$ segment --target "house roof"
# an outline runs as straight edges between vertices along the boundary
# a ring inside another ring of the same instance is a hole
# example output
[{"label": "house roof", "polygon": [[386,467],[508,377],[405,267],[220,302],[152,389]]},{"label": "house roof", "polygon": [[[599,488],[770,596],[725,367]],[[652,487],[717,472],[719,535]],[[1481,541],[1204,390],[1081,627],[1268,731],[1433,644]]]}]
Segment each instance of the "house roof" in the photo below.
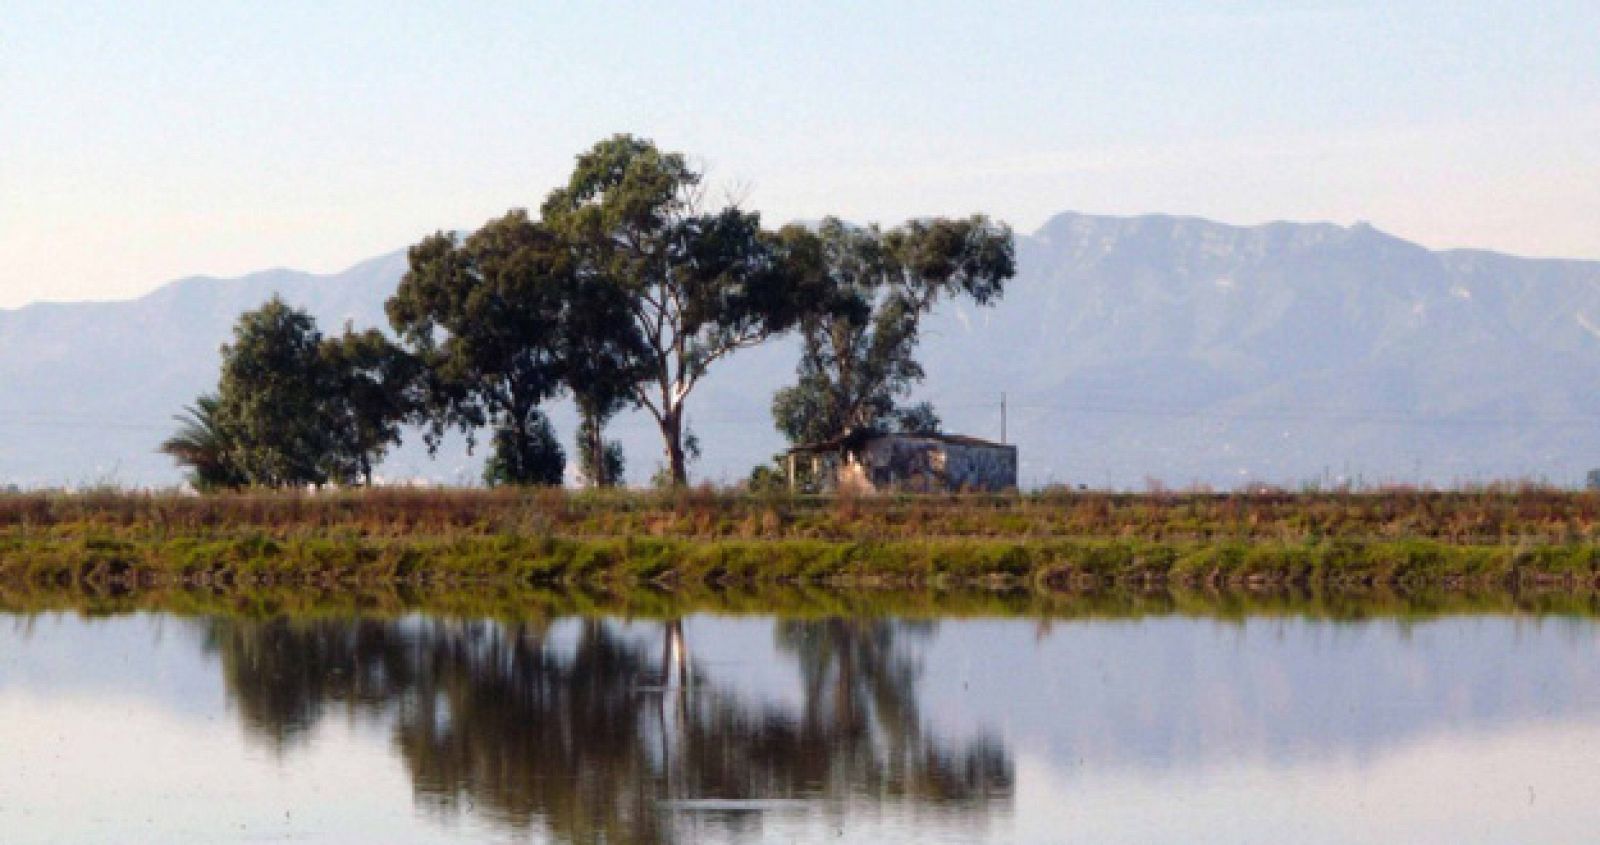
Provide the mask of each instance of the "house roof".
[{"label": "house roof", "polygon": [[823,453],[841,451],[845,449],[859,446],[874,437],[879,436],[877,431],[854,429],[829,439],[805,444],[799,444],[788,449],[786,453]]},{"label": "house roof", "polygon": [[908,437],[925,437],[953,444],[990,448],[1016,448],[1015,444],[1008,444],[968,435],[945,433],[931,433],[923,435],[901,435]]},{"label": "house roof", "polygon": [[793,446],[788,452],[810,454],[836,452],[860,447],[873,440],[884,438],[895,438],[909,440],[931,440],[956,445],[986,448],[1017,448],[1011,444],[1005,444],[967,435],[934,432],[922,433],[904,433],[884,432],[868,429],[855,429],[827,440]]}]

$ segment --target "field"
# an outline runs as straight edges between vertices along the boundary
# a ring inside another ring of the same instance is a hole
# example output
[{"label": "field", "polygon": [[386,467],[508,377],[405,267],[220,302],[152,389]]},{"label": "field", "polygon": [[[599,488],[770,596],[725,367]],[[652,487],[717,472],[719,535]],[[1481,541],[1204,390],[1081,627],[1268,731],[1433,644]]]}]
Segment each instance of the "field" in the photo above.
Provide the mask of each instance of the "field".
[{"label": "field", "polygon": [[257,492],[209,496],[114,491],[0,495],[0,578],[13,583],[329,585],[347,584],[652,584],[665,586],[763,584],[1032,587],[1079,592],[1112,583],[1153,587],[1504,587],[1513,585],[1587,589],[1600,580],[1600,495],[1508,486],[1467,491],[1286,492],[1109,494],[1084,492],[980,496],[797,497],[699,489],[670,492],[574,492],[558,490],[372,490],[314,494]]}]

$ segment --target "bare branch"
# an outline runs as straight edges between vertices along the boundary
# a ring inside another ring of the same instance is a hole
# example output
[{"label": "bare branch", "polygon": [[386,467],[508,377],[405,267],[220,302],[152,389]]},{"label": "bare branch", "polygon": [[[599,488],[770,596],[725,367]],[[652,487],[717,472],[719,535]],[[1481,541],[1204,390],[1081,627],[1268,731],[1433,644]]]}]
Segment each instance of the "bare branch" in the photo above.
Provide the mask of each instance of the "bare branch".
[{"label": "bare branch", "polygon": [[724,205],[742,211],[745,202],[754,191],[753,183],[745,179],[737,179],[728,183],[723,190]]},{"label": "bare branch", "polygon": [[652,400],[642,383],[634,388],[634,393],[635,397],[639,402],[652,416],[659,424],[664,423],[664,417],[662,412]]}]

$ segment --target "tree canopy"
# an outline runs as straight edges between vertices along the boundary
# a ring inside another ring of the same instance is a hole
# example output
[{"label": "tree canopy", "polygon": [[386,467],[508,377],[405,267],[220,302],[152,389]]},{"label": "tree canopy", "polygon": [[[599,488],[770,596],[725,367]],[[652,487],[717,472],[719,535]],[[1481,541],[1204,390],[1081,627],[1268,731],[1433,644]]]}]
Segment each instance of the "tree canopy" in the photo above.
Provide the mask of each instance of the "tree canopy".
[{"label": "tree canopy", "polygon": [[327,382],[324,412],[335,438],[329,476],[343,482],[357,478],[371,485],[375,463],[382,458],[390,445],[401,442],[401,424],[416,413],[423,404],[418,387],[424,370],[418,360],[402,351],[374,328],[359,332],[347,325],[343,335],[322,341],[320,352]]},{"label": "tree canopy", "polygon": [[184,426],[159,448],[190,469],[190,483],[201,490],[257,485],[272,487],[371,482],[372,468],[390,446],[400,441],[399,423],[414,410],[413,389],[419,365],[376,332],[357,333],[347,328],[343,336],[325,340],[310,315],[274,297],[259,308],[242,314],[235,327],[233,341],[222,349],[221,379],[216,393],[201,396],[180,420]]},{"label": "tree canopy", "polygon": [[756,212],[707,202],[702,173],[680,153],[664,151],[648,140],[620,133],[579,155],[566,184],[548,194],[537,217],[515,208],[465,236],[435,231],[408,250],[408,269],[384,308],[400,346],[374,329],[324,339],[311,316],[276,299],[241,317],[224,355],[219,390],[198,400],[162,449],[189,468],[196,487],[371,482],[375,464],[400,438],[403,422],[420,422],[433,452],[448,432],[461,431],[471,449],[487,426],[492,450],[483,475],[490,484],[560,484],[567,460],[544,411],[545,402],[570,391],[580,414],[577,448],[580,477],[592,485],[615,484],[623,472],[621,447],[604,438],[606,421],[627,408],[644,408],[661,430],[667,483],[684,485],[699,444],[688,422],[687,400],[716,361],[798,326],[803,339],[797,382],[774,396],[773,412],[778,428],[794,442],[826,439],[854,428],[937,429],[933,406],[903,404],[924,374],[914,355],[921,319],[944,299],[961,297],[985,306],[999,297],[1015,269],[1011,231],[981,216],[913,221],[887,231],[826,220],[818,227],[765,231]]},{"label": "tree canopy", "polygon": [[607,278],[594,273],[577,273],[568,294],[562,318],[562,374],[580,416],[577,457],[580,480],[590,486],[608,487],[622,482],[624,461],[621,445],[604,439],[604,427],[611,418],[624,409],[638,406],[634,386],[648,377],[649,350],[630,313],[627,291]]},{"label": "tree canopy", "polygon": [[817,306],[799,317],[802,353],[797,369],[797,383],[776,393],[772,408],[776,427],[793,443],[822,441],[854,429],[936,430],[940,421],[931,405],[901,406],[925,372],[915,358],[922,318],[942,300],[960,297],[985,306],[1002,296],[1004,283],[1016,273],[1012,231],[978,214],[967,218],[919,220],[885,231],[873,226],[855,227],[829,217],[814,230],[791,226],[782,232],[797,268],[809,278],[805,288],[822,293]]},{"label": "tree canopy", "polygon": [[474,443],[477,428],[493,426],[493,453],[485,478],[496,483],[559,484],[564,461],[540,405],[560,391],[563,384],[562,314],[574,281],[574,258],[562,239],[519,209],[489,222],[462,242],[451,234],[437,233],[408,250],[409,269],[386,308],[391,324],[424,366],[423,415],[429,425],[428,442],[434,449],[447,429],[458,428]]},{"label": "tree canopy", "polygon": [[808,300],[789,271],[784,242],[761,229],[759,215],[731,205],[713,210],[705,200],[701,174],[679,153],[661,151],[649,140],[618,134],[579,156],[567,185],[551,193],[542,207],[545,220],[574,244],[584,278],[612,288],[619,296],[631,330],[624,357],[630,399],[646,409],[661,430],[668,477],[675,485],[687,482],[686,400],[714,362],[791,327]]},{"label": "tree canopy", "polygon": [[234,342],[223,347],[222,375],[219,388],[218,417],[230,439],[229,456],[253,484],[275,487],[328,483],[336,465],[337,435],[328,423],[327,404],[333,386],[321,354],[322,336],[311,316],[274,297],[260,308],[243,314],[234,328]]}]

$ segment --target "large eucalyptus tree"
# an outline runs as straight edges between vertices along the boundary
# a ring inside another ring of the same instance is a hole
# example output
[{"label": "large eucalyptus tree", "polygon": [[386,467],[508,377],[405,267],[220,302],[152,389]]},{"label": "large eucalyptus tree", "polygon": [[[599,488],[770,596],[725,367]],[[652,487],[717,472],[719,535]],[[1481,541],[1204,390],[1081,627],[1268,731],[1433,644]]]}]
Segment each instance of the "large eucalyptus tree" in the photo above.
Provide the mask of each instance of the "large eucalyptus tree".
[{"label": "large eucalyptus tree", "polygon": [[712,209],[705,200],[702,176],[680,153],[661,151],[649,140],[618,134],[579,156],[567,185],[551,193],[542,208],[544,221],[567,238],[581,257],[579,273],[587,280],[616,292],[630,338],[622,369],[629,399],[647,410],[662,434],[667,473],[676,486],[687,482],[686,401],[715,362],[739,350],[753,346],[790,327],[808,303],[785,254],[786,242],[761,229],[759,215],[731,205]]}]

